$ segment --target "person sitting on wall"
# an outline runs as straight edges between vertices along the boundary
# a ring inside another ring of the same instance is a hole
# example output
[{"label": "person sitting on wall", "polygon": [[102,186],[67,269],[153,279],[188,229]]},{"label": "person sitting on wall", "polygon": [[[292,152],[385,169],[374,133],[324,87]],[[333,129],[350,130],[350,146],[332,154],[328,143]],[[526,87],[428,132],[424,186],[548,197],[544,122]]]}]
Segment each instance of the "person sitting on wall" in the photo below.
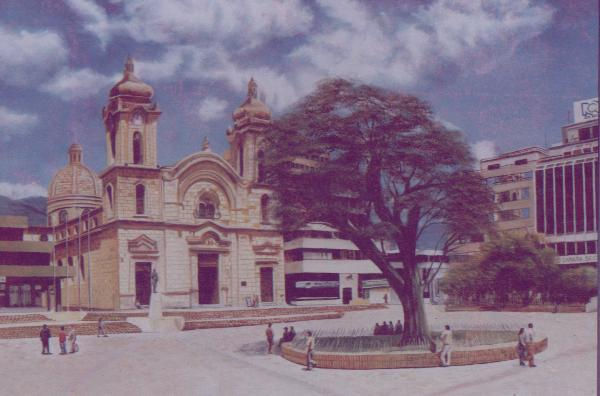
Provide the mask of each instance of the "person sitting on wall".
[{"label": "person sitting on wall", "polygon": [[389,320],[388,325],[388,335],[394,335],[394,326],[391,320],[390,322]]},{"label": "person sitting on wall", "polygon": [[375,325],[375,326],[373,334],[374,335],[376,336],[381,334],[381,328],[377,322]]},{"label": "person sitting on wall", "polygon": [[288,335],[288,342],[290,342],[294,340],[296,333],[293,326],[291,326]]},{"label": "person sitting on wall", "polygon": [[289,334],[288,327],[284,327],[283,335],[282,336],[279,341],[278,346],[279,347],[281,347],[282,343],[287,342],[289,342]]},{"label": "person sitting on wall", "polygon": [[381,327],[380,328],[381,331],[380,332],[381,335],[388,335],[388,331],[389,331],[387,323],[384,320],[383,323]]},{"label": "person sitting on wall", "polygon": [[402,324],[400,320],[398,320],[395,326],[395,334],[402,334],[403,330],[403,328]]}]

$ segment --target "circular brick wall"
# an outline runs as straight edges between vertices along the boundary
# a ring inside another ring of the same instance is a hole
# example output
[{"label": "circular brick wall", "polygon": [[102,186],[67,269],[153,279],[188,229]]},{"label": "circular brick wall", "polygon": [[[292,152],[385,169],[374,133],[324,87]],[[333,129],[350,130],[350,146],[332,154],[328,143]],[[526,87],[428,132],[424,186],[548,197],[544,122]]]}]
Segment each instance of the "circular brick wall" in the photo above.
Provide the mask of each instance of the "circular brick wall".
[{"label": "circular brick wall", "polygon": [[[439,353],[425,352],[400,352],[378,353],[344,353],[322,352],[314,351],[313,358],[319,368],[346,369],[370,369],[438,367],[440,363]],[[452,351],[451,360],[451,365],[468,365],[488,363],[518,359],[515,342],[490,345],[485,345],[473,347],[456,348]],[[289,343],[284,343],[281,349],[283,358],[298,364],[305,365],[306,361],[306,355],[304,350],[296,349]],[[534,354],[544,351],[548,345],[548,337],[542,337],[534,341]]]}]

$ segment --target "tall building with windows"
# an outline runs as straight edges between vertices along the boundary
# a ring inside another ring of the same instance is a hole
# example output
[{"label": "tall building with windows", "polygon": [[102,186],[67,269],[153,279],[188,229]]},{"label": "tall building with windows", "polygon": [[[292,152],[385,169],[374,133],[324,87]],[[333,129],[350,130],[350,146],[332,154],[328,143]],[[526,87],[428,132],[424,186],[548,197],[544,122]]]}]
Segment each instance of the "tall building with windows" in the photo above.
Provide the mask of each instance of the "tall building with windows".
[{"label": "tall building with windows", "polygon": [[154,89],[135,76],[133,60],[127,59],[122,79],[110,90],[107,104],[102,111],[106,144],[106,167],[98,175],[82,163],[82,146],[74,144],[69,150],[69,164],[55,175],[49,188],[48,223],[56,238],[54,265],[65,268],[73,276],[62,281],[62,306],[102,309],[128,309],[147,304],[150,298],[150,273],[155,268],[159,276],[158,291],[165,307],[191,307],[202,305],[244,306],[250,301],[257,300],[264,305],[284,302],[283,239],[269,216],[271,191],[262,182],[262,134],[271,121],[270,109],[258,99],[256,82],[249,80],[247,99],[233,112],[233,126],[226,132],[231,148],[222,156],[212,152],[206,139],[197,151],[168,166],[158,166],[157,140],[161,111],[154,100]]},{"label": "tall building with windows", "polygon": [[581,265],[595,265],[597,261],[598,213],[598,136],[597,99],[595,99],[595,114],[583,114],[582,103],[593,103],[594,100],[580,101],[574,104],[575,122],[562,128],[562,142],[548,149],[548,155],[536,163],[535,173],[536,231],[544,236],[545,241],[557,252],[559,264],[572,266]]},{"label": "tall building with windows", "polygon": [[[513,231],[539,234],[548,246],[556,250],[558,263],[565,266],[594,265],[597,261],[598,205],[598,98],[574,102],[574,122],[561,128],[562,136],[561,142],[548,148],[530,147],[506,153],[480,161],[481,173],[493,190],[498,209],[493,215],[499,231]],[[479,243],[466,243],[460,251],[464,253],[476,253],[479,249]]]}]

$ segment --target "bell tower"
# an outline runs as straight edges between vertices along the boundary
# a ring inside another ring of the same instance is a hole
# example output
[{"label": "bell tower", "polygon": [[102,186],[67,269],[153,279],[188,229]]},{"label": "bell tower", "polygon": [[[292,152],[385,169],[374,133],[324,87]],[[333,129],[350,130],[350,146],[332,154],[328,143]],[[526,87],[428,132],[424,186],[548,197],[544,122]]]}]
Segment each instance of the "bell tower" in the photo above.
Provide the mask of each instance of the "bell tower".
[{"label": "bell tower", "polygon": [[152,87],[139,79],[134,73],[134,63],[131,57],[127,58],[122,79],[110,90],[108,104],[103,109],[103,119],[106,132],[106,152],[107,166],[120,166],[157,167],[157,153],[156,140],[158,119],[161,113],[156,104],[152,100],[154,93]]},{"label": "bell tower", "polygon": [[230,144],[230,161],[243,179],[248,181],[261,182],[264,175],[262,171],[262,161],[263,153],[261,145],[263,132],[271,124],[271,111],[262,101],[258,99],[257,89],[257,85],[252,77],[248,84],[247,97],[243,104],[234,111],[233,116],[234,126],[227,131],[227,137]]}]

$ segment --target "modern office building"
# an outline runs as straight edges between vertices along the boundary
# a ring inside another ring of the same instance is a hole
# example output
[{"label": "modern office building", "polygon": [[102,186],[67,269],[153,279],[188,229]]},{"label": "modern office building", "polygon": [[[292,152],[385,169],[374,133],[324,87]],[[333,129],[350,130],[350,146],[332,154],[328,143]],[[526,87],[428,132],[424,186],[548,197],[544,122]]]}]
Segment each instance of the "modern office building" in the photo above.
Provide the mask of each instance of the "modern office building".
[{"label": "modern office building", "polygon": [[[598,201],[598,98],[574,102],[573,108],[574,122],[561,128],[561,142],[548,148],[530,147],[505,153],[480,161],[480,172],[492,189],[499,209],[493,215],[499,231],[538,233],[547,245],[556,250],[558,263],[565,266],[594,265],[597,261]],[[469,255],[478,252],[483,238],[475,241],[467,241],[460,249],[461,254]]]},{"label": "modern office building", "polygon": [[29,227],[27,217],[22,216],[0,216],[0,307],[43,307],[49,309],[61,304],[60,288],[54,287],[60,284],[60,279],[65,279],[68,275],[64,268],[57,268],[51,265],[52,255],[52,239],[51,230],[46,227]]}]

